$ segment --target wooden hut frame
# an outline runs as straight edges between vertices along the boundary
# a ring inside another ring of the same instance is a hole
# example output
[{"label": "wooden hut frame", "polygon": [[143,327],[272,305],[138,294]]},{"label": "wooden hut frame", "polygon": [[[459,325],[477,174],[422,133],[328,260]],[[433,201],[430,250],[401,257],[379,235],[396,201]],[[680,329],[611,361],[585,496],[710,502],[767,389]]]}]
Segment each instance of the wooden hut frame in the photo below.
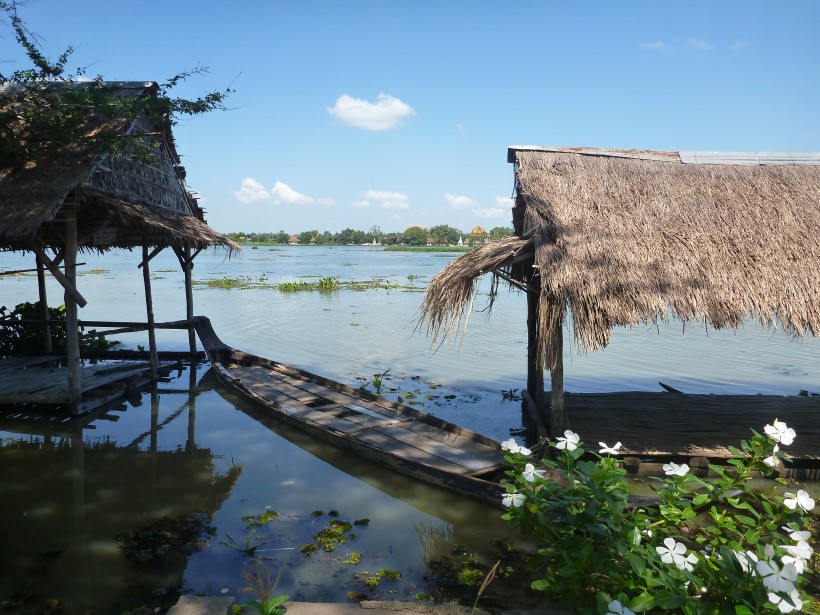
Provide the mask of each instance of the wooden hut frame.
[{"label": "wooden hut frame", "polygon": [[[156,377],[158,357],[152,304],[149,262],[166,247],[173,249],[185,274],[186,319],[175,326],[188,329],[191,354],[197,350],[193,323],[193,305],[191,271],[193,260],[204,248],[215,246],[233,252],[238,246],[208,226],[200,209],[184,183],[185,173],[176,150],[170,124],[152,125],[139,117],[125,126],[102,120],[89,124],[88,131],[110,130],[137,136],[152,142],[153,146],[133,155],[113,154],[92,155],[79,148],[68,147],[47,159],[19,167],[0,169],[0,250],[33,252],[36,258],[41,316],[39,323],[49,340],[44,271],[48,270],[65,290],[68,380],[68,397],[63,401],[75,414],[89,407],[82,402],[79,325],[118,327],[114,332],[148,330],[151,376]],[[146,300],[147,323],[81,322],[77,311],[87,304],[76,284],[77,253],[84,251],[104,252],[113,248],[140,249]],[[116,97],[140,97],[157,95],[158,87],[155,82],[113,82],[105,84]]]},{"label": "wooden hut frame", "polygon": [[[670,317],[703,323],[714,328],[738,327],[747,317],[758,317],[763,324],[778,326],[797,337],[820,332],[820,153],[743,153],[687,152],[515,146],[508,149],[508,161],[515,165],[516,193],[512,212],[515,236],[482,246],[453,262],[432,279],[422,306],[422,318],[434,340],[458,332],[468,320],[477,278],[488,273],[528,292],[528,402],[554,435],[568,426],[563,393],[563,326],[570,325],[576,346],[585,352],[607,346],[613,327],[668,321]],[[543,396],[543,368],[551,371],[551,397],[549,406]]]}]

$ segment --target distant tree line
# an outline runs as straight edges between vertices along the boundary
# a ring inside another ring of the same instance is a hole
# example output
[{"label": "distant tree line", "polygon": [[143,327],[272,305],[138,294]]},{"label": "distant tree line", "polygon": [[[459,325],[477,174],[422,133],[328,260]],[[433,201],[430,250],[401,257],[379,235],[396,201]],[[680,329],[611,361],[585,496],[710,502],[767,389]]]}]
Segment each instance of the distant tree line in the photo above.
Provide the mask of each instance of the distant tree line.
[{"label": "distant tree line", "polygon": [[359,245],[376,243],[384,245],[401,245],[422,246],[430,244],[435,245],[457,245],[460,240],[466,245],[474,245],[490,239],[498,239],[511,236],[514,231],[508,227],[495,227],[485,232],[480,226],[470,232],[465,232],[447,225],[439,225],[428,228],[417,226],[411,226],[400,232],[383,233],[379,227],[374,225],[367,231],[358,230],[347,228],[335,233],[327,231],[309,230],[296,233],[288,233],[284,231],[259,233],[249,232],[228,233],[228,238],[241,243],[266,244],[288,244],[297,242],[301,245]]}]

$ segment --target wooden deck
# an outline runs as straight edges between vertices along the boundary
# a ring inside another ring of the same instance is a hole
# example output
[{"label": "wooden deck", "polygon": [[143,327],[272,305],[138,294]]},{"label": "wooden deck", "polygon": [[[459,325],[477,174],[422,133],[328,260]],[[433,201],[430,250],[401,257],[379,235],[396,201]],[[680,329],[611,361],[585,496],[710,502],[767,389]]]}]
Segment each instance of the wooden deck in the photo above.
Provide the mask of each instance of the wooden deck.
[{"label": "wooden deck", "polygon": [[409,416],[404,416],[391,409],[389,400],[368,400],[304,379],[263,366],[231,366],[225,370],[230,376],[261,401],[274,405],[286,415],[300,419],[321,429],[330,430],[344,436],[347,441],[369,446],[382,451],[384,455],[398,457],[410,463],[420,463],[444,472],[469,476],[499,468],[503,463],[503,454],[497,447],[475,441],[474,437],[441,429]]},{"label": "wooden deck", "polygon": [[626,392],[598,394],[566,394],[565,405],[571,429],[579,434],[590,451],[601,441],[611,444],[622,441],[624,454],[645,457],[705,456],[713,459],[727,458],[732,455],[727,446],[739,446],[740,441],[752,437],[752,429],[762,434],[765,425],[778,418],[796,430],[797,436],[793,444],[782,448],[796,461],[817,467],[820,463],[820,396],[692,395],[669,393]]},{"label": "wooden deck", "polygon": [[[57,364],[59,357],[50,355],[11,357],[0,360],[0,406],[26,405],[63,406],[69,404],[68,379],[68,369]],[[83,365],[82,370],[82,399],[77,405],[76,413],[80,414],[120,398],[129,390],[141,386],[150,369],[150,363],[143,361],[107,361],[94,365]],[[159,369],[167,369],[173,366],[174,362],[162,362]]]}]

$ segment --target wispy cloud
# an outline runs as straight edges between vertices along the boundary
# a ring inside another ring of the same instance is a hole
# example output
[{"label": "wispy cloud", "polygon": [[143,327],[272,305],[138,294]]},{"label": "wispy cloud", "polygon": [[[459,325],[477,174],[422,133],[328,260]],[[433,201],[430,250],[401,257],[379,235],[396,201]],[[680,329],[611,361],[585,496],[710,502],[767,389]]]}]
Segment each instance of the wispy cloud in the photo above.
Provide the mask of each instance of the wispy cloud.
[{"label": "wispy cloud", "polygon": [[444,200],[449,206],[453,208],[460,209],[471,207],[475,205],[475,200],[467,196],[461,195],[453,195],[448,193],[444,195]]},{"label": "wispy cloud", "polygon": [[278,205],[307,205],[312,204],[335,205],[335,200],[328,198],[321,198],[317,199],[301,193],[293,189],[284,182],[277,181],[270,190],[266,188],[259,182],[250,177],[243,179],[239,190],[234,192],[234,197],[239,201],[246,204],[255,203],[270,203]]},{"label": "wispy cloud", "polygon": [[641,43],[640,46],[641,49],[646,49],[658,51],[664,51],[668,49],[667,45],[663,41],[657,40],[656,41],[650,42]]},{"label": "wispy cloud", "polygon": [[370,190],[364,192],[360,195],[363,200],[358,202],[374,202],[384,209],[391,210],[401,210],[410,208],[409,198],[406,194],[388,191]]},{"label": "wispy cloud", "polygon": [[351,203],[352,207],[357,208],[366,208],[371,206],[371,202],[367,200],[361,200],[359,201],[355,201]]},{"label": "wispy cloud", "polygon": [[510,215],[510,210],[508,209],[497,207],[491,208],[477,208],[473,209],[473,213],[476,217],[486,219],[499,219]]},{"label": "wispy cloud", "polygon": [[739,41],[735,41],[731,46],[731,49],[736,51],[744,48],[750,45],[750,42],[747,40],[737,40]]},{"label": "wispy cloud", "polygon": [[514,199],[508,196],[504,197],[505,196],[495,196],[495,203],[497,207],[505,207],[511,209],[514,205]]},{"label": "wispy cloud", "polygon": [[399,126],[402,120],[415,114],[414,109],[399,99],[388,94],[380,93],[377,97],[376,102],[355,98],[345,94],[339,97],[334,106],[326,108],[328,112],[346,124],[374,131],[390,130]]},{"label": "wispy cloud", "polygon": [[711,44],[701,39],[695,38],[688,38],[687,41],[687,46],[692,47],[696,49],[705,51],[715,49],[714,45]]},{"label": "wispy cloud", "polygon": [[247,204],[255,202],[265,202],[271,200],[271,194],[264,186],[253,178],[248,177],[243,179],[239,190],[234,193],[235,198],[239,201]]}]

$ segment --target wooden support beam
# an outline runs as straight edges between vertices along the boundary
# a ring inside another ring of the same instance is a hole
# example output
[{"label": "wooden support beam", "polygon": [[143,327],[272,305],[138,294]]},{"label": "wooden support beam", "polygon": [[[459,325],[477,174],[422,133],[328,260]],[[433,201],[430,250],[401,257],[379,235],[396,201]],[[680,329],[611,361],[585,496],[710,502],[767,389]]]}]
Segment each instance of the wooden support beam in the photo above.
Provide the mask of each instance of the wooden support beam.
[{"label": "wooden support beam", "polygon": [[551,382],[550,425],[551,436],[556,437],[570,427],[565,411],[564,401],[563,336],[563,317],[558,322],[550,332],[552,339],[552,345],[555,350],[554,362],[549,366],[550,370]]},{"label": "wooden support beam", "polygon": [[51,271],[53,275],[57,272],[65,279],[65,292],[64,299],[66,318],[66,336],[68,379],[68,396],[69,408],[73,414],[78,413],[78,406],[82,393],[82,376],[80,358],[80,347],[78,317],[78,305],[82,308],[87,302],[76,290],[76,257],[78,252],[76,214],[76,210],[70,207],[65,210],[66,243],[65,248],[65,277],[56,268],[52,269],[51,262],[39,246],[37,256]]},{"label": "wooden support beam", "polygon": [[[142,250],[143,261],[140,265],[143,270],[143,274],[146,306],[151,370],[151,376],[153,380],[157,379],[159,362],[158,358],[155,332],[154,319],[149,263],[151,258],[148,253],[147,238],[144,234]],[[154,252],[158,253],[156,249]]]},{"label": "wooden support beam", "polygon": [[186,242],[184,249],[174,246],[174,250],[177,256],[184,274],[185,289],[186,297],[186,318],[190,324],[188,328],[189,346],[192,356],[197,352],[196,337],[193,321],[194,311],[193,302],[192,277],[193,259],[199,254],[200,250],[198,250],[192,255],[191,244]]},{"label": "wooden support beam", "polygon": [[52,352],[52,346],[51,329],[48,323],[49,315],[45,277],[45,265],[37,256],[36,260],[37,264],[38,288],[40,307],[40,318],[43,322],[41,331],[42,335],[44,353],[49,354]]},{"label": "wooden support beam", "polygon": [[[147,269],[149,262],[157,255],[164,250],[165,246],[158,246],[153,249],[149,255],[147,251],[147,246],[143,246],[143,258],[142,262],[137,267]],[[148,241],[147,240],[144,234],[144,241]]]},{"label": "wooden support beam", "polygon": [[[88,304],[83,296],[77,291],[75,286],[76,274],[76,220],[72,217],[70,220],[66,219],[66,225],[73,225],[75,232],[72,240],[68,235],[66,238],[66,275],[60,271],[56,262],[51,260],[40,245],[33,241],[29,241],[29,247],[46,267],[52,275],[64,288],[67,296],[70,296],[75,303],[80,307],[84,307]],[[73,255],[71,264],[69,266],[68,251],[68,244],[71,240],[75,247],[75,251]],[[71,276],[69,279],[69,272]]]},{"label": "wooden support beam", "polygon": [[533,277],[528,284],[531,292],[527,292],[527,329],[528,333],[527,356],[527,389],[536,414],[542,417],[542,422],[546,423],[546,409],[544,401],[544,376],[542,366],[542,362],[539,358],[538,334],[539,330],[538,323],[539,305],[541,296],[540,289],[541,285],[539,277]]}]

